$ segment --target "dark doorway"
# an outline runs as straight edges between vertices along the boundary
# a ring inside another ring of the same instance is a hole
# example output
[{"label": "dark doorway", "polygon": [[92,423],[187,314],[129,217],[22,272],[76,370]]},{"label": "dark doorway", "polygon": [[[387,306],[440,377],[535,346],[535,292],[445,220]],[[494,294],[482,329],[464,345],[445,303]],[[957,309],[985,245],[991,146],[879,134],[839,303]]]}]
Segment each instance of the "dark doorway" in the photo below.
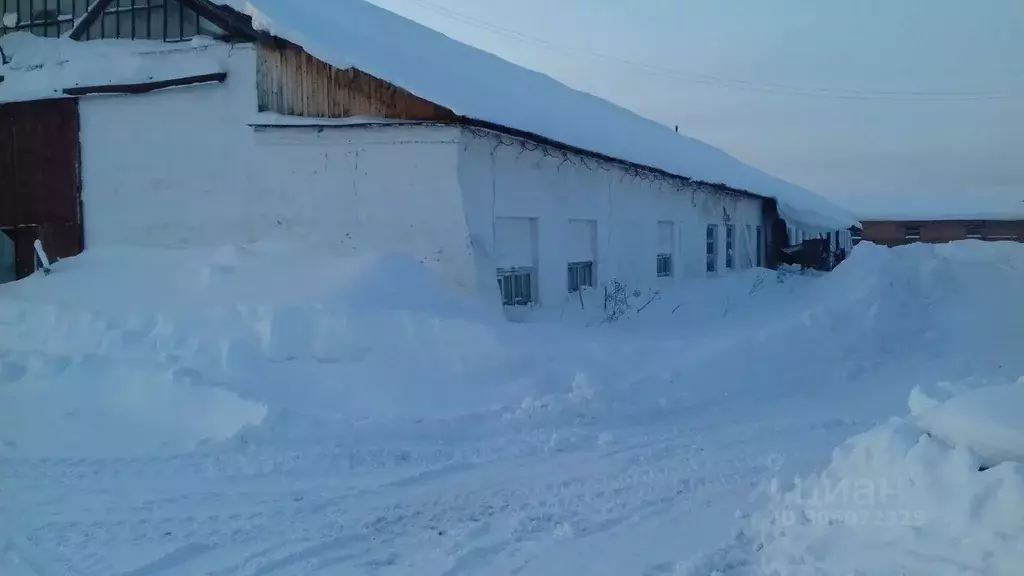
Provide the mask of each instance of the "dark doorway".
[{"label": "dark doorway", "polygon": [[15,277],[19,279],[32,274],[37,266],[32,243],[37,239],[41,240],[51,260],[77,255],[83,250],[84,238],[82,225],[79,126],[77,99],[56,99],[0,105],[0,228],[13,244]]}]

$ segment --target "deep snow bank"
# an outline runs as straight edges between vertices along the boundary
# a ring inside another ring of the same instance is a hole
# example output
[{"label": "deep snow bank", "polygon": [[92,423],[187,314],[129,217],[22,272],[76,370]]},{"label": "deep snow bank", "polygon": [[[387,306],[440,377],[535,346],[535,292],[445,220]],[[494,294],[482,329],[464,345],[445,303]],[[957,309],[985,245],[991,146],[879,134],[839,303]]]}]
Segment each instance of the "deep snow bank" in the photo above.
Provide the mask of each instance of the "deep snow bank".
[{"label": "deep snow bank", "polygon": [[[281,412],[354,420],[438,418],[498,409],[535,417],[555,406],[621,420],[628,414],[643,418],[726,394],[769,399],[835,368],[834,385],[863,386],[865,377],[883,363],[934,372],[913,374],[920,382],[997,371],[1024,335],[1024,304],[1014,292],[1024,268],[1021,246],[967,242],[946,246],[910,246],[894,250],[863,244],[832,274],[814,277],[758,270],[683,283],[657,295],[645,287],[623,319],[604,325],[601,338],[611,338],[601,368],[592,368],[592,348],[572,329],[505,325],[497,305],[452,294],[420,265],[387,254],[340,258],[296,245],[262,244],[207,250],[96,249],[56,264],[51,274],[0,287],[0,380],[12,411],[24,406],[26,415],[40,409],[45,386],[55,395],[91,378],[78,363],[90,357],[98,388],[87,399],[99,415],[105,397],[121,397],[118,386],[165,388],[182,415],[197,412],[184,406],[207,402],[212,389],[231,396],[222,427],[193,422],[189,430],[156,434],[161,445],[181,449],[263,420],[262,409],[277,423]],[[585,325],[599,323],[605,316],[597,290],[579,313]],[[58,448],[24,440],[30,426],[0,433],[7,442],[51,452]],[[770,366],[788,373],[773,386],[756,385]],[[106,407],[109,420],[136,427],[121,408]],[[571,301],[555,317],[564,325],[579,301]],[[651,359],[640,367],[637,358],[673,358],[671,370]],[[799,357],[799,350],[813,350],[813,357]],[[824,386],[813,393],[828,396]]]},{"label": "deep snow bank", "polygon": [[29,357],[8,354],[3,360],[5,382],[0,382],[0,405],[4,405],[4,417],[0,419],[0,456],[6,452],[39,456],[115,457],[147,456],[188,452],[200,444],[228,439],[244,426],[260,424],[267,412],[266,405],[242,399],[229,391],[195,382],[187,372],[165,370],[145,364],[133,365],[93,356],[80,359]]},{"label": "deep snow bank", "polygon": [[962,391],[944,402],[915,391],[911,403],[919,412],[906,419],[895,419],[853,438],[837,449],[827,470],[799,481],[792,491],[777,494],[767,513],[760,516],[755,524],[762,532],[762,549],[758,562],[764,574],[794,575],[901,574],[928,576],[963,574],[1015,575],[1024,563],[1024,421],[1024,381]]},{"label": "deep snow bank", "polygon": [[162,358],[223,377],[251,367],[246,363],[258,359],[273,361],[308,360],[330,363],[363,358],[372,348],[408,344],[409,339],[423,339],[416,349],[433,356],[433,362],[463,365],[473,360],[461,356],[457,344],[474,339],[478,358],[497,351],[484,325],[500,317],[496,309],[449,293],[424,267],[394,255],[370,254],[346,259],[320,253],[303,246],[268,243],[208,250],[161,250],[105,247],[90,250],[80,256],[57,263],[51,276],[36,275],[18,283],[0,286],[0,341],[10,348],[68,354],[96,353],[121,358]]},{"label": "deep snow bank", "polygon": [[443,412],[489,404],[452,382],[458,375],[502,361],[506,352],[493,334],[493,323],[501,317],[495,308],[451,294],[421,266],[396,256],[377,254],[342,259],[293,245],[262,244],[209,250],[91,249],[81,256],[56,263],[50,276],[37,275],[0,288],[0,449],[35,455],[79,454],[112,455],[186,451],[204,442],[224,439],[280,410],[362,419]]},{"label": "deep snow bank", "polygon": [[1007,461],[1024,462],[1024,377],[1015,383],[997,386],[990,386],[954,395],[945,401],[928,398],[919,389],[915,389],[911,404],[914,421],[931,435],[953,444],[968,447],[980,457],[984,466],[991,467]]}]

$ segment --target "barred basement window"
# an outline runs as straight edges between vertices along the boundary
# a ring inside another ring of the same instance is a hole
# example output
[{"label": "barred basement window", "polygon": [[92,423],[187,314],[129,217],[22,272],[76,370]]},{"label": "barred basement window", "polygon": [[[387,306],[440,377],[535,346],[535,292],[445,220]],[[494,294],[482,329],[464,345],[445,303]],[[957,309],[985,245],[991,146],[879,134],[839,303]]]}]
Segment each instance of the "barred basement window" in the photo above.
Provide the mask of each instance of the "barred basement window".
[{"label": "barred basement window", "polygon": [[568,289],[569,293],[577,292],[583,287],[594,287],[593,276],[593,262],[587,261],[585,262],[574,262],[568,264]]},{"label": "barred basement window", "polygon": [[920,227],[912,226],[910,227],[906,227],[905,232],[905,239],[910,240],[919,240],[921,237],[921,231]]},{"label": "barred basement window", "polygon": [[971,239],[983,239],[982,229],[981,225],[967,225],[966,238]]},{"label": "barred basement window", "polygon": [[657,277],[668,277],[672,276],[672,258],[671,254],[657,254]]},{"label": "barred basement window", "polygon": [[735,226],[727,223],[726,228],[726,245],[725,266],[730,269],[734,268],[734,246]]},{"label": "barred basement window", "polygon": [[497,270],[497,278],[499,287],[501,291],[503,306],[524,306],[533,303],[533,270],[529,268],[508,268]]},{"label": "barred basement window", "polygon": [[712,273],[716,271],[717,267],[718,248],[717,247],[717,225],[713,224],[707,226],[706,233],[706,268],[707,272]]}]

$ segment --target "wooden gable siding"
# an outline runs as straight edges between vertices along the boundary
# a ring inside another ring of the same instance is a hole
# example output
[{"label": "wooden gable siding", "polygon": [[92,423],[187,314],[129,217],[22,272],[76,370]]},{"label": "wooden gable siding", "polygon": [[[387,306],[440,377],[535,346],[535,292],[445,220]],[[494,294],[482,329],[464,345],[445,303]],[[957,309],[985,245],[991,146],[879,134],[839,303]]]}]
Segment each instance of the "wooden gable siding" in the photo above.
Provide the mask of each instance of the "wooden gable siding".
[{"label": "wooden gable siding", "polygon": [[259,45],[257,86],[259,111],[306,117],[337,118],[364,116],[413,121],[451,121],[457,118],[451,110],[428,101],[394,85],[356,69],[338,69],[312,56],[294,44],[283,43],[279,46]]}]

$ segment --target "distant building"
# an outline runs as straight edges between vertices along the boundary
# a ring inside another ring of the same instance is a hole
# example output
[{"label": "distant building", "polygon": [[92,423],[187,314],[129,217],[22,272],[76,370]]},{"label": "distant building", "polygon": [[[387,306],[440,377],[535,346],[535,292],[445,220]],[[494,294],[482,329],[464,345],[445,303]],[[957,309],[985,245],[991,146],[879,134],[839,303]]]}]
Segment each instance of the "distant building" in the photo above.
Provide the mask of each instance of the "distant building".
[{"label": "distant building", "polygon": [[1024,241],[1024,218],[1007,217],[1006,219],[889,219],[872,219],[862,220],[862,228],[859,233],[854,232],[854,243],[865,241],[887,246],[896,246],[919,242],[930,243],[942,243],[960,240],[972,239],[990,241]]},{"label": "distant building", "polygon": [[[214,246],[283,238],[309,242],[336,252],[383,251],[403,253],[429,266],[452,286],[500,297],[507,307],[559,303],[569,293],[616,279],[633,286],[773,265],[780,249],[767,232],[781,220],[799,237],[821,237],[841,245],[856,217],[811,192],[758,171],[723,152],[607,102],[463,44],[362,0],[305,0],[291,3],[256,0],[79,0],[60,3],[0,0],[0,41],[6,60],[0,75],[0,215],[10,275],[21,277],[34,271],[33,240],[40,238],[54,257],[67,257],[101,244],[165,247]],[[276,12],[253,24],[251,14],[268,5]],[[271,16],[291,22],[279,29]]]}]

